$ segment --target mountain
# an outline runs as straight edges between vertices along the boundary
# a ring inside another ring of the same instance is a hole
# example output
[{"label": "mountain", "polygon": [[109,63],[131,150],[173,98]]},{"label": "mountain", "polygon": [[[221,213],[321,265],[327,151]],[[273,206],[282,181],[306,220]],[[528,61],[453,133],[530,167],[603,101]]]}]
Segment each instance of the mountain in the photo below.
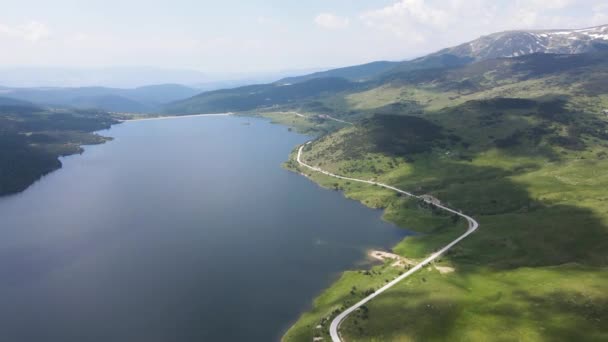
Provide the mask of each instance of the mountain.
[{"label": "mountain", "polygon": [[129,89],[122,91],[123,95],[124,96],[139,102],[156,105],[168,103],[181,99],[185,99],[195,95],[200,92],[198,89],[177,84],[160,84],[158,85],[153,85],[140,87],[132,89]]},{"label": "mountain", "polygon": [[608,25],[589,28],[565,30],[525,30],[509,31],[491,34],[457,46],[444,49],[422,57],[411,60],[399,62],[387,62],[383,61],[325,71],[297,77],[282,79],[277,83],[295,83],[315,78],[332,77],[340,77],[354,81],[365,81],[384,74],[398,72],[459,66],[482,60],[506,57],[514,57],[536,53],[575,54],[608,50]]},{"label": "mountain", "polygon": [[217,80],[212,76],[195,70],[181,69],[172,69],[148,67],[116,67],[94,68],[72,68],[50,67],[1,67],[0,72],[0,84],[11,87],[57,87],[61,88],[72,87],[94,87],[99,86],[115,88],[133,88],[145,85],[170,83],[181,84],[194,84],[208,82]]},{"label": "mountain", "polygon": [[[542,57],[532,59],[526,62],[533,63],[540,61],[550,63],[546,65],[533,65],[525,63],[520,60],[514,64],[539,72],[563,62],[573,64],[590,62],[583,58],[568,58],[564,55],[590,53],[608,51],[608,25],[590,28],[571,30],[510,31],[492,34],[458,46],[441,50],[435,53],[409,61],[399,62],[375,62],[362,65],[330,70],[297,77],[285,78],[273,84],[259,85],[203,93],[190,99],[175,102],[164,108],[165,113],[189,113],[235,111],[244,111],[280,105],[287,106],[302,105],[302,96],[295,92],[286,97],[288,87],[297,91],[299,83],[305,83],[306,93],[311,93],[311,87],[318,85],[326,88],[320,88],[318,92],[327,94],[336,83],[336,77],[345,81],[333,91],[340,93],[348,89],[355,90],[367,87],[372,88],[384,82],[391,82],[400,77],[407,79],[427,74],[432,74],[438,70],[449,69],[468,70],[464,67],[473,63],[536,54],[555,54],[563,57],[551,58],[544,61]],[[305,108],[328,111],[332,109],[315,101],[309,101]],[[476,82],[470,79],[462,80],[460,84],[452,84],[451,86],[463,89]],[[323,79],[327,79],[329,87],[325,87]],[[476,74],[477,79],[483,75]],[[279,98],[283,100],[274,101]]]},{"label": "mountain", "polygon": [[369,79],[384,73],[390,70],[399,64],[399,62],[382,61],[378,61],[360,65],[334,69],[301,76],[284,78],[278,81],[279,84],[291,84],[306,81],[317,78],[337,77],[347,79],[351,81],[360,81]]},{"label": "mountain", "polygon": [[93,108],[111,112],[145,113],[151,112],[154,107],[128,98],[123,96],[108,94],[110,95],[103,95],[87,97],[86,96],[73,98],[69,103],[70,107],[81,108]]},{"label": "mountain", "polygon": [[149,67],[113,67],[91,68],[47,67],[0,67],[0,84],[9,87],[35,88],[42,87],[67,88],[96,87],[121,88],[135,88],[158,84],[182,84],[190,87],[207,91],[252,84],[271,83],[286,77],[305,75],[322,70],[320,69],[298,69],[262,72],[204,72],[188,69],[176,69]]},{"label": "mountain", "polygon": [[[432,340],[509,341],[532,335],[532,341],[570,340],[606,340],[607,311],[608,293],[595,291],[608,282],[608,204],[604,190],[608,187],[608,118],[603,111],[608,109],[608,52],[582,54],[534,54],[510,58],[485,59],[462,67],[404,72],[384,78],[366,89],[317,100],[335,109],[331,116],[355,123],[321,136],[303,147],[298,157],[309,165],[346,178],[337,180],[299,165],[293,155],[285,165],[325,187],[338,190],[372,208],[384,208],[384,219],[422,234],[402,240],[391,252],[421,261],[465,232],[465,222],[457,222],[416,198],[405,198],[380,187],[356,185],[351,179],[370,180],[440,199],[443,205],[460,210],[482,223],[479,229],[442,256],[441,261],[395,286],[393,294],[385,293],[352,314],[339,329],[344,340]],[[348,308],[405,271],[387,263],[369,271],[355,270],[346,273],[313,301],[313,305],[283,337],[283,341],[331,340],[327,328],[341,308]],[[315,124],[316,112],[298,112],[310,119],[304,122],[287,112],[275,114],[291,125]],[[412,321],[404,326],[403,316]],[[591,316],[598,324],[589,324]]]},{"label": "mountain", "polygon": [[604,50],[608,50],[608,25],[583,29],[565,30],[547,30],[513,31],[502,32],[484,36],[476,40],[453,47],[444,49],[425,58],[441,55],[451,55],[463,58],[470,58],[475,61],[504,57],[513,57],[536,53],[571,54],[577,54]]},{"label": "mountain", "polygon": [[188,98],[200,92],[196,89],[176,84],[163,84],[129,89],[125,89],[98,87],[64,88],[4,88],[0,91],[5,96],[44,105],[80,108],[92,108],[116,112],[130,112],[145,113],[155,111],[160,105],[181,99]]},{"label": "mountain", "polygon": [[[435,205],[426,205],[420,198],[397,195],[381,187],[356,185],[354,180],[378,182],[413,192],[415,196],[437,198],[444,206],[462,211],[482,224],[479,229],[441,256],[441,261],[412,276],[357,310],[340,326],[340,336],[346,340],[428,340],[512,341],[528,335],[535,341],[569,340],[574,341],[608,340],[604,322],[608,319],[608,293],[596,291],[608,282],[608,204],[605,192],[608,182],[608,53],[601,48],[603,27],[588,30],[539,32],[538,39],[547,39],[545,51],[525,50],[500,34],[491,36],[497,41],[479,48],[432,55],[417,61],[421,65],[433,61],[471,59],[467,64],[421,70],[397,69],[347,90],[257,112],[303,131],[311,125],[331,127],[326,115],[352,123],[324,133],[304,146],[295,148],[286,167],[329,189],[337,190],[371,208],[384,208],[384,219],[422,234],[404,239],[391,250],[401,257],[423,260],[466,232],[466,222],[441,214]],[[282,341],[331,340],[328,327],[336,316],[404,272],[390,262],[369,269],[348,271],[313,301],[313,305],[287,332]],[[328,177],[297,163],[301,161],[342,178]],[[311,102],[324,110],[305,110]]]},{"label": "mountain", "polygon": [[357,84],[342,78],[324,78],[320,79],[313,79],[293,84],[274,84],[254,85],[230,89],[206,92],[185,100],[177,101],[167,105],[162,109],[166,113],[188,114],[205,113],[214,113],[236,111],[245,111],[276,106],[283,106],[298,103],[323,96],[325,94],[333,94],[355,88]]},{"label": "mountain", "polygon": [[26,107],[36,107],[33,103],[26,101],[21,100],[8,97],[6,97],[0,96],[0,106],[5,106]]},{"label": "mountain", "polygon": [[175,102],[163,108],[163,112],[183,114],[255,110],[261,112],[284,111],[295,110],[320,114],[329,114],[349,120],[379,113],[388,113],[404,115],[436,110],[450,103],[457,104],[472,100],[496,97],[517,97],[544,96],[573,98],[578,101],[608,92],[608,51],[595,53],[564,55],[554,54],[535,54],[509,58],[490,59],[463,65],[440,68],[411,70],[387,73],[366,82],[353,82],[338,78],[315,79],[289,85],[272,84],[251,86],[203,93],[189,99]]}]

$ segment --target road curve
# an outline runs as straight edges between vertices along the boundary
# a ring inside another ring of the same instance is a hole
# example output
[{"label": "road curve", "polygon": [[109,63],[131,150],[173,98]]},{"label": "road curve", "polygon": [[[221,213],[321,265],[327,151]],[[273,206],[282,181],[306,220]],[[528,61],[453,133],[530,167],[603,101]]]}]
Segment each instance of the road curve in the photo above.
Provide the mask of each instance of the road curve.
[{"label": "road curve", "polygon": [[[341,342],[342,340],[338,331],[341,324],[350,314],[365,304],[406,278],[436,259],[462,240],[475,231],[479,226],[478,222],[471,217],[439,204],[434,204],[437,207],[457,215],[466,219],[468,223],[468,228],[466,232],[450,243],[438,251],[434,253],[402,275],[387,284],[367,297],[347,309],[334,318],[330,326],[330,334],[333,342]],[[377,182],[341,176],[329,172],[307,164],[301,160],[303,148],[312,142],[308,142],[298,148],[297,161],[300,165],[312,170],[335,178],[374,185],[380,186],[414,198],[421,199],[428,203],[433,204],[430,200],[421,197],[389,185]]]}]

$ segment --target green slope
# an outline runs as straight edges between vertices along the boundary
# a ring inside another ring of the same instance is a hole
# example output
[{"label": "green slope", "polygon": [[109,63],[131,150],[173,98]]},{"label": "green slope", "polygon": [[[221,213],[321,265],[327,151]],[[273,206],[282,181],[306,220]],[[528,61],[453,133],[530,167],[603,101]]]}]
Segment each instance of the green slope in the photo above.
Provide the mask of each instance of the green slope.
[{"label": "green slope", "polygon": [[[364,179],[373,179],[421,194],[430,194],[476,218],[482,227],[433,265],[374,300],[344,322],[340,331],[348,341],[418,341],[523,340],[544,341],[567,340],[595,341],[608,338],[606,305],[608,297],[604,289],[608,283],[608,198],[605,193],[608,181],[608,116],[602,112],[608,108],[608,59],[605,53],[581,55],[534,55],[512,59],[490,60],[461,67],[390,75],[365,90],[336,95],[339,99],[325,99],[328,105],[332,103],[358,124],[321,137],[307,148],[303,156],[307,162],[338,174]],[[463,227],[420,203],[400,197],[384,189],[341,181],[300,169],[291,160],[286,167],[303,172],[325,187],[344,190],[345,195],[372,207],[385,208],[385,219],[425,234],[403,240],[393,251],[406,257],[419,260],[460,234]],[[328,339],[329,322],[339,312],[404,271],[386,264],[374,267],[371,272],[349,271],[316,299],[311,310],[305,313],[283,338],[287,341],[307,341],[316,336]]]},{"label": "green slope", "polygon": [[575,93],[578,97],[574,101],[581,105],[586,101],[590,105],[598,105],[597,97],[604,100],[608,84],[606,77],[607,53],[602,53],[577,55],[549,55],[537,54],[514,58],[493,59],[466,65],[406,71],[396,69],[365,82],[351,82],[339,78],[315,79],[290,85],[271,84],[250,86],[204,93],[186,100],[175,102],[165,108],[164,112],[176,114],[209,113],[233,111],[306,111],[331,114],[338,117],[355,119],[379,113],[396,114],[419,114],[425,111],[433,111],[471,100],[499,97],[525,97],[560,96],[572,98]]},{"label": "green slope", "polygon": [[48,109],[37,107],[21,101],[12,101],[0,99],[0,196],[20,192],[44,175],[61,167],[58,157],[81,152],[81,145],[103,143],[108,139],[90,132],[108,128],[117,122],[106,113],[88,110]]},{"label": "green slope", "polygon": [[162,84],[129,89],[98,87],[60,88],[6,88],[2,90],[6,96],[44,105],[90,109],[92,108],[106,111],[125,112],[148,113],[157,111],[160,106],[166,103],[188,98],[199,93],[196,89],[174,84]]},{"label": "green slope", "polygon": [[[306,161],[335,173],[365,179],[373,179],[421,194],[431,194],[475,217],[481,224],[481,229],[450,252],[437,265],[453,268],[454,272],[444,275],[432,266],[366,305],[367,310],[349,318],[341,328],[347,340],[417,340],[529,340],[552,341],[561,337],[567,339],[596,340],[608,337],[604,322],[608,317],[605,307],[608,296],[602,289],[608,282],[608,200],[604,190],[608,185],[608,119],[595,114],[566,112],[562,103],[497,99],[492,101],[471,102],[420,117],[400,116],[381,116],[364,120],[357,126],[341,130],[317,140],[305,154]],[[450,218],[377,187],[357,185],[313,174],[313,179],[328,187],[343,189],[348,196],[373,207],[386,208],[385,218],[398,224],[428,234],[406,239],[394,248],[395,253],[419,260],[463,232],[458,225],[451,226]],[[328,321],[339,311],[363,296],[366,290],[377,288],[403,271],[387,265],[375,267],[371,276],[355,271],[345,273],[338,282],[318,297],[311,311],[305,313],[285,336],[286,341],[308,341],[314,336],[327,336]],[[547,112],[571,118],[565,121]],[[571,130],[581,133],[571,137]]]},{"label": "green slope", "polygon": [[378,61],[359,65],[334,69],[314,73],[307,75],[294,77],[290,77],[282,79],[277,82],[279,84],[298,83],[319,78],[343,78],[352,81],[364,81],[372,79],[391,70],[402,63],[398,62]]},{"label": "green slope", "polygon": [[274,84],[254,85],[231,89],[206,92],[186,100],[174,102],[165,107],[164,112],[174,114],[215,113],[234,111],[249,111],[266,108],[288,107],[294,105],[313,102],[318,98],[327,95],[333,95],[348,90],[357,89],[358,85],[342,78],[325,78],[321,79],[314,79],[299,83],[287,85],[281,84]]},{"label": "green slope", "polygon": [[[304,158],[309,163],[338,174],[364,179],[373,179],[421,194],[431,194],[477,218],[482,228],[450,252],[442,260],[374,300],[344,323],[341,330],[348,341],[534,340],[539,341],[570,340],[590,341],[607,339],[606,319],[608,255],[608,175],[608,115],[608,53],[601,52],[577,55],[554,55],[538,54],[417,70],[395,69],[364,82],[351,83],[320,79],[305,82],[300,95],[298,86],[287,91],[276,85],[263,85],[203,94],[173,107],[196,111],[249,111],[272,117],[277,121],[304,129],[333,129],[305,149]],[[342,190],[347,196],[375,208],[385,208],[385,219],[423,234],[403,240],[393,251],[416,261],[438,249],[463,231],[463,224],[422,204],[380,188],[334,179],[299,168],[292,157],[286,167],[305,174],[327,188]],[[309,341],[317,336],[328,340],[329,321],[339,312],[404,271],[386,264],[369,271],[349,271],[316,299],[312,308],[283,336],[285,341]],[[355,126],[333,125],[321,113],[354,122]]]}]

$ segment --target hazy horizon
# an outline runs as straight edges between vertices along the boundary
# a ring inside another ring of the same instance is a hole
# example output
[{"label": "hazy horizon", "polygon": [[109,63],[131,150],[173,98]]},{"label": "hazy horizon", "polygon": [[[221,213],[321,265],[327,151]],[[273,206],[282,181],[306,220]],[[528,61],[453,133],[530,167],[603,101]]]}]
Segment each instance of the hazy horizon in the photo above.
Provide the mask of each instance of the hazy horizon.
[{"label": "hazy horizon", "polygon": [[8,53],[0,55],[0,67],[100,68],[142,65],[156,68],[194,70],[205,73],[230,74],[275,73],[284,70],[311,70],[353,65],[379,60],[403,60],[419,56],[493,32],[516,29],[540,29],[577,28],[608,23],[608,3],[596,0],[525,1],[453,0],[375,0],[359,3],[343,0],[298,2],[277,0],[240,2],[232,0],[219,3],[211,1],[176,0],[171,2],[134,0],[127,3],[110,0],[104,1],[96,0],[79,3],[69,0],[60,0],[50,3],[33,0],[7,1],[0,16],[0,43]]},{"label": "hazy horizon", "polygon": [[272,82],[285,77],[302,75],[331,68],[302,69],[241,73],[218,73],[182,68],[170,68],[147,66],[129,66],[71,67],[41,67],[37,66],[5,67],[0,66],[0,87],[26,88],[31,87],[96,87],[135,88],[144,86],[164,84],[178,84],[198,88],[236,85],[248,83],[263,83]]}]

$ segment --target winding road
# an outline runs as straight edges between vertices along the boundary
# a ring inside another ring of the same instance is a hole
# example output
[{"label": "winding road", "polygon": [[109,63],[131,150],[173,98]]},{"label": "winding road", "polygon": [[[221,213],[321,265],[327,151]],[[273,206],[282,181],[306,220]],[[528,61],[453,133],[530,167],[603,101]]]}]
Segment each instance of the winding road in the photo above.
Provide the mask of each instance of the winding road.
[{"label": "winding road", "polygon": [[297,162],[301,165],[307,168],[334,178],[369,184],[378,186],[395,191],[402,194],[415,198],[423,200],[428,203],[432,204],[439,208],[462,217],[466,219],[468,223],[468,228],[466,232],[450,243],[438,251],[434,253],[402,275],[387,284],[367,297],[347,309],[334,318],[330,326],[330,334],[333,342],[341,342],[342,340],[339,333],[339,329],[341,324],[351,313],[403,280],[433,261],[478,229],[479,223],[471,217],[439,204],[432,203],[430,199],[422,198],[411,193],[386,184],[373,181],[359,179],[341,176],[331,173],[320,168],[309,165],[302,161],[302,156],[303,148],[312,142],[308,142],[298,148]]}]

